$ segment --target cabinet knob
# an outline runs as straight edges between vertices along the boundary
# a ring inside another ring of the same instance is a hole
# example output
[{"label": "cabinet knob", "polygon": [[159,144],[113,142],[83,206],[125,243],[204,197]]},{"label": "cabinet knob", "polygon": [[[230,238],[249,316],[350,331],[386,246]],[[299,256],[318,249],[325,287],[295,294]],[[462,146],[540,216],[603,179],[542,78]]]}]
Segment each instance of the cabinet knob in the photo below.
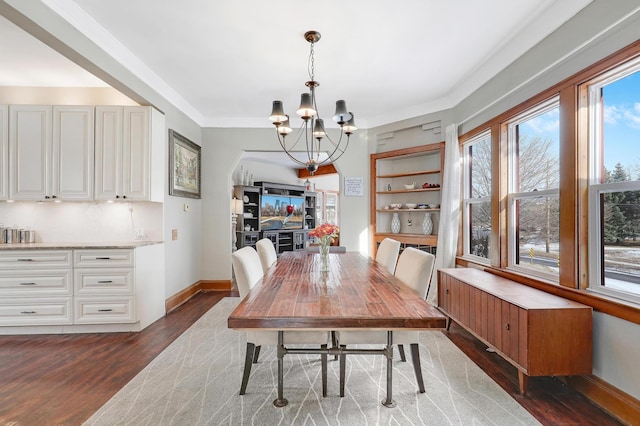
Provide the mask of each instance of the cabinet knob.
[{"label": "cabinet knob", "polygon": [[124,196],[121,198],[126,199],[126,195],[122,195]]},{"label": "cabinet knob", "polygon": [[507,330],[510,330],[510,325],[508,322],[505,326],[506,331]]},{"label": "cabinet knob", "polygon": [[445,294],[449,295],[447,294],[449,294],[449,289],[446,289]]},{"label": "cabinet knob", "polygon": [[47,199],[51,198],[48,196],[43,197],[46,199]]},{"label": "cabinet knob", "polygon": [[56,198],[58,197],[55,195],[54,194],[51,198],[55,199]]},{"label": "cabinet knob", "polygon": [[118,195],[116,195],[116,199],[119,199],[121,197]]}]

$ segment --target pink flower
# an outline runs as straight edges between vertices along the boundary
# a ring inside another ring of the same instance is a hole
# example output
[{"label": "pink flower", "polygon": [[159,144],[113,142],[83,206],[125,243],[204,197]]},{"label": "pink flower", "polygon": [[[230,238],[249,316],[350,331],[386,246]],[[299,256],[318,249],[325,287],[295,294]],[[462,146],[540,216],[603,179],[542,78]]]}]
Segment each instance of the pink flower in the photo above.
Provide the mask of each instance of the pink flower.
[{"label": "pink flower", "polygon": [[336,225],[328,223],[325,223],[312,230],[309,234],[310,237],[314,237],[319,239],[323,239],[324,237],[328,237],[332,239],[339,235],[339,227]]}]

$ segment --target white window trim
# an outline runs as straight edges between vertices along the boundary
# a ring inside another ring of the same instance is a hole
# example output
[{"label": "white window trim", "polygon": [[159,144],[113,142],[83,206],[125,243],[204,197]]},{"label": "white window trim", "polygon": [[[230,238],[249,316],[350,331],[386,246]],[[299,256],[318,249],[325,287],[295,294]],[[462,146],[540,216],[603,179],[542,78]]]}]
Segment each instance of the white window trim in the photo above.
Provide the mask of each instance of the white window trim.
[{"label": "white window trim", "polygon": [[559,283],[559,275],[550,274],[530,268],[525,267],[515,263],[515,254],[517,251],[517,244],[515,232],[516,226],[516,213],[515,204],[518,200],[530,198],[537,198],[554,196],[559,198],[559,189],[544,190],[531,192],[525,192],[509,194],[507,198],[508,204],[507,226],[508,240],[508,269],[523,275],[538,277],[555,283]]},{"label": "white window trim", "polygon": [[[470,209],[471,204],[491,203],[491,195],[484,197],[472,197],[468,195],[471,193],[471,188],[469,188],[469,163],[468,148],[475,143],[487,138],[491,141],[491,130],[488,129],[475,136],[463,145],[462,172],[462,176],[463,188],[462,192],[463,196],[462,228],[463,244],[463,250],[462,257],[473,262],[483,264],[490,265],[490,259],[469,253],[470,239],[469,231]],[[493,142],[491,147],[493,150]]]},{"label": "white window trim", "polygon": [[589,189],[588,202],[589,209],[588,216],[588,222],[589,236],[588,240],[589,250],[589,271],[588,290],[595,293],[637,304],[640,304],[640,295],[625,291],[606,287],[601,281],[602,259],[603,255],[601,243],[602,239],[600,223],[601,219],[599,201],[601,194],[628,191],[636,191],[640,189],[640,181],[626,181],[602,184],[590,185]]}]

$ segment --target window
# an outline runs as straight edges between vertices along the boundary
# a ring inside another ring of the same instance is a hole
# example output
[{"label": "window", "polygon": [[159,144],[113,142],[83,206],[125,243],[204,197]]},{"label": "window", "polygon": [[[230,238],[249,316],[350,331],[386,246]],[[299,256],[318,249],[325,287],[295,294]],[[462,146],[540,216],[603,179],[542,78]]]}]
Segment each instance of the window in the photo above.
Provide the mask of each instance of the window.
[{"label": "window", "polygon": [[508,187],[507,230],[509,267],[524,273],[558,281],[559,271],[559,217],[560,211],[559,188],[559,99],[556,97],[520,114],[506,124],[507,132],[509,180]]},{"label": "window", "polygon": [[590,158],[589,171],[589,288],[594,291],[629,300],[640,301],[640,77],[640,60],[634,60],[586,83],[589,108],[589,138]]},{"label": "window", "polygon": [[491,171],[491,160],[492,156],[490,132],[487,131],[473,138],[463,146],[463,203],[464,207],[463,216],[463,239],[464,243],[463,256],[473,258],[482,263],[488,263],[490,258],[491,214],[491,194],[492,188]]}]

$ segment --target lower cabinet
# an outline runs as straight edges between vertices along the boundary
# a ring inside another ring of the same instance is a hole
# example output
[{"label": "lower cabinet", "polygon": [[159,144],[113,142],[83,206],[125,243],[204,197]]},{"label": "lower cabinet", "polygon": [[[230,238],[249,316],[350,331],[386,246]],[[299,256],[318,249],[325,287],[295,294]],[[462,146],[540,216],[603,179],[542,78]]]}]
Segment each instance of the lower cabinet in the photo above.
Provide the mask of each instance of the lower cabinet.
[{"label": "lower cabinet", "polygon": [[0,252],[0,326],[9,325],[16,325],[20,326],[54,324],[59,325],[72,324],[73,320],[72,309],[72,250],[25,250],[23,251],[6,251]]},{"label": "lower cabinet", "polygon": [[440,310],[493,349],[518,369],[520,392],[525,393],[528,376],[562,376],[592,374],[592,308],[512,281],[475,268],[457,268],[438,270],[438,305]]},{"label": "lower cabinet", "polygon": [[164,252],[161,243],[136,248],[47,250],[0,250],[0,334],[16,334],[126,331],[139,331],[163,316],[165,311],[164,269],[156,267],[163,264]]},{"label": "lower cabinet", "polygon": [[133,250],[101,249],[94,249],[90,250],[74,250],[74,322],[78,324],[87,324],[135,322],[137,319],[135,309],[135,294],[134,261]]}]

